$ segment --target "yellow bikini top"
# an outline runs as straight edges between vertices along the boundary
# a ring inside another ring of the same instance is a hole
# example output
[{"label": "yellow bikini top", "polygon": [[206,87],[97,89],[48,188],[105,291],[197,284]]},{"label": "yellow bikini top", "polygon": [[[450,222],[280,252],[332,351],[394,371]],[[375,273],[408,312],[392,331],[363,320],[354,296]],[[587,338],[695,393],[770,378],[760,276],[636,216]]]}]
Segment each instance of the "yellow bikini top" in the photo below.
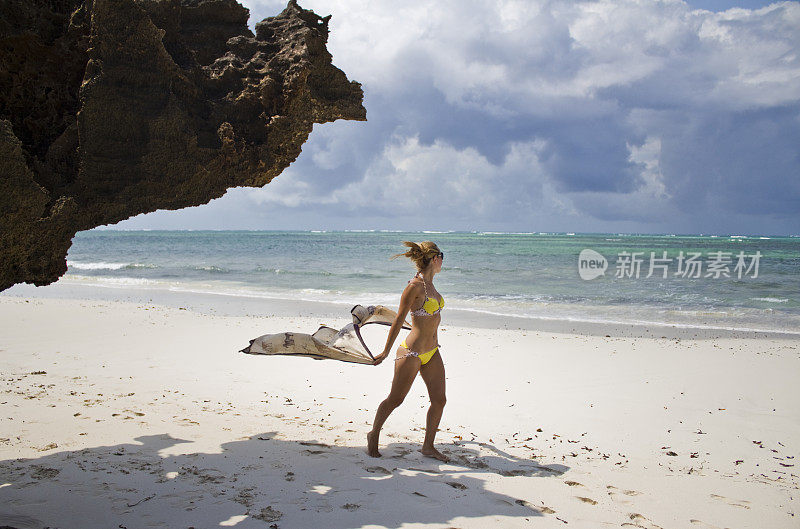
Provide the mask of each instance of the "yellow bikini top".
[{"label": "yellow bikini top", "polygon": [[[433,298],[429,298],[427,295],[427,287],[423,278],[423,285],[425,289],[425,301],[420,309],[411,312],[412,315],[421,316],[431,316],[439,313],[444,306],[444,301],[443,297],[441,303],[437,300]],[[418,273],[415,277],[416,277],[420,274]]]}]

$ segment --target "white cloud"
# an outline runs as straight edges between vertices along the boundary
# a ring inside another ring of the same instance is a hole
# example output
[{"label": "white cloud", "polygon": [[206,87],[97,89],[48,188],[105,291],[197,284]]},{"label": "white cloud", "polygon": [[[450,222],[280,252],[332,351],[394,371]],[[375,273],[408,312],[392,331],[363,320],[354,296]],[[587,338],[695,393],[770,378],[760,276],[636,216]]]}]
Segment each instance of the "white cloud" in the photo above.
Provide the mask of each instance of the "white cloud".
[{"label": "white cloud", "polygon": [[429,145],[422,144],[418,137],[394,136],[379,157],[369,166],[362,181],[352,182],[332,195],[342,207],[370,214],[381,212],[387,217],[401,218],[405,217],[429,219],[434,222],[443,218],[466,221],[483,218],[518,220],[541,218],[554,214],[577,214],[569,201],[555,195],[549,179],[539,160],[539,154],[545,145],[541,140],[513,144],[501,165],[494,165],[474,148],[458,149],[440,139]]},{"label": "white cloud", "polygon": [[[385,228],[415,227],[430,220],[440,229],[521,224],[545,225],[544,230],[602,230],[605,222],[632,222],[644,232],[651,226],[669,227],[681,210],[680,231],[708,231],[709,224],[757,214],[788,219],[781,225],[798,227],[800,191],[791,177],[800,171],[795,152],[800,136],[800,2],[779,2],[758,10],[732,9],[718,13],[693,9],[681,0],[599,0],[575,2],[531,0],[409,2],[332,0],[301,0],[301,5],[322,15],[331,14],[329,47],[336,65],[364,86],[369,121],[316,126],[299,159],[264,189],[239,192],[231,200],[244,200],[276,216],[288,210],[299,219],[305,210],[332,220],[359,217],[386,220]],[[255,21],[280,12],[286,2],[245,0]]]},{"label": "white cloud", "polygon": [[646,197],[658,199],[667,199],[671,198],[666,188],[662,171],[660,165],[661,143],[660,138],[649,137],[642,146],[628,145],[630,153],[630,160],[634,163],[644,165],[640,173],[643,184],[637,191]]},{"label": "white cloud", "polygon": [[[796,56],[800,37],[800,2],[783,2],[755,11],[735,9],[719,13],[697,10],[680,1],[663,2],[626,0],[579,2],[480,2],[446,1],[397,4],[388,0],[362,3],[341,0],[333,2],[305,1],[304,6],[334,14],[330,44],[337,64],[369,89],[390,92],[406,90],[418,79],[428,76],[449,102],[470,106],[482,102],[489,112],[535,112],[542,98],[571,96],[593,98],[599,89],[629,85],[652,76],[673,80],[686,103],[707,104],[712,101],[737,106],[772,105],[795,99],[800,87],[800,64]],[[692,79],[702,74],[720,88],[698,94]]]},{"label": "white cloud", "polygon": [[290,208],[307,207],[316,204],[327,204],[336,202],[329,197],[315,193],[316,189],[290,168],[276,177],[265,187],[251,190],[247,195],[252,202],[261,205],[277,205]]}]

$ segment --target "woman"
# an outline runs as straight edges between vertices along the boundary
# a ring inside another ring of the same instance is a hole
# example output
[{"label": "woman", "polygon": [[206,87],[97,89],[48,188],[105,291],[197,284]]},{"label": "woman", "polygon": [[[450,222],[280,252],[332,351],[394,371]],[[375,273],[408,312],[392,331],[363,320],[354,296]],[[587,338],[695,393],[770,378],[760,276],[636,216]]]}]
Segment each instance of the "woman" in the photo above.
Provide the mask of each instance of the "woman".
[{"label": "woman", "polygon": [[378,406],[372,431],[367,434],[368,454],[373,457],[381,457],[378,448],[380,430],[391,412],[401,404],[409,391],[417,374],[421,375],[427,387],[431,403],[427,415],[425,439],[421,451],[424,455],[448,462],[447,457],[434,448],[434,440],[445,403],[445,376],[444,367],[438,348],[438,327],[441,319],[440,312],[445,303],[433,285],[433,278],[441,269],[444,255],[434,242],[426,241],[419,243],[403,241],[410,250],[392,257],[409,257],[417,267],[417,273],[402,293],[397,315],[391,327],[384,351],[375,357],[375,365],[380,364],[388,355],[409,311],[412,316],[412,329],[397,350],[392,384],[389,396]]}]

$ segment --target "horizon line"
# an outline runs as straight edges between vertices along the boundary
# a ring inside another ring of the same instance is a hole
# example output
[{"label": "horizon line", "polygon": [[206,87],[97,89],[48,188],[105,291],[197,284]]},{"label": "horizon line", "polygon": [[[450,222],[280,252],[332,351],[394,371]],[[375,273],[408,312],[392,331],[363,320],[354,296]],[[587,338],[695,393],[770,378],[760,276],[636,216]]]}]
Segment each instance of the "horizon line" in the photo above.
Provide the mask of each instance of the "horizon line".
[{"label": "horizon line", "polygon": [[728,237],[739,238],[743,237],[752,238],[764,237],[773,238],[800,238],[800,234],[782,234],[726,233],[677,233],[655,232],[591,232],[569,231],[532,231],[528,232],[516,231],[484,230],[404,230],[382,229],[231,229],[183,228],[179,229],[157,228],[117,228],[103,226],[85,230],[77,233],[96,232],[287,232],[310,233],[422,233],[433,234],[474,234],[497,235],[565,235],[569,236],[588,235],[643,236],[694,237]]}]

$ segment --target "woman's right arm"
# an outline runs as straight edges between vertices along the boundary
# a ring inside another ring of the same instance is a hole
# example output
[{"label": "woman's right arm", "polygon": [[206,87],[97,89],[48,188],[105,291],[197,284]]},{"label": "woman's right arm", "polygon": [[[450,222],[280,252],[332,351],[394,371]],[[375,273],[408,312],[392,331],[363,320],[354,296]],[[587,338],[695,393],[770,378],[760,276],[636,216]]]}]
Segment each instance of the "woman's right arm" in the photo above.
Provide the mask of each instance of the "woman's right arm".
[{"label": "woman's right arm", "polygon": [[419,285],[415,284],[409,283],[402,293],[400,302],[396,316],[391,326],[385,347],[383,352],[375,357],[375,366],[380,363],[390,354],[392,346],[400,331],[404,323],[410,308],[418,295]]}]

